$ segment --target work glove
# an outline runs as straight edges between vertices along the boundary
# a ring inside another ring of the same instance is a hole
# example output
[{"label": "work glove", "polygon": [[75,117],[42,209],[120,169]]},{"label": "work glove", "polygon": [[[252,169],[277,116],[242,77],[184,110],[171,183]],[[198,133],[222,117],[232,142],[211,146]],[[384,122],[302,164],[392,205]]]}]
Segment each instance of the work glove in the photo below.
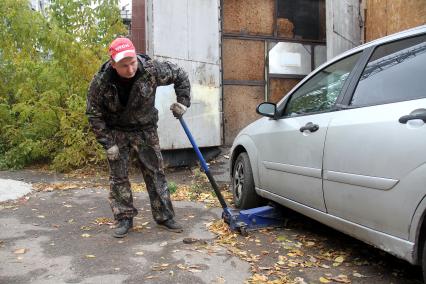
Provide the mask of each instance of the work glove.
[{"label": "work glove", "polygon": [[186,112],[187,108],[186,106],[180,103],[173,103],[170,107],[170,109],[175,117],[176,118],[178,119]]},{"label": "work glove", "polygon": [[108,159],[113,161],[118,159],[119,157],[119,149],[117,145],[115,145],[113,146],[106,151]]}]

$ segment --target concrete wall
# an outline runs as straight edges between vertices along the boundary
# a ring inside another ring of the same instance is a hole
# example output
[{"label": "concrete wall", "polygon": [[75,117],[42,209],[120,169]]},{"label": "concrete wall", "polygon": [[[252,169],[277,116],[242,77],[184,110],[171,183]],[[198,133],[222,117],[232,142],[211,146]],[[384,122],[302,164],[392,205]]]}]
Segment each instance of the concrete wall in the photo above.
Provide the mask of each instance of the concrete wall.
[{"label": "concrete wall", "polygon": [[327,49],[327,59],[330,59],[343,52],[361,44],[362,20],[362,15],[360,12],[360,0],[326,0],[326,23],[327,29],[326,33]]},{"label": "concrete wall", "polygon": [[[146,4],[148,40],[147,45],[147,53],[154,58],[173,62],[184,68],[188,72],[191,83],[192,104],[184,117],[197,143],[200,147],[221,145],[221,135],[222,131],[221,120],[221,92],[219,4],[218,0],[147,0]],[[190,144],[179,123],[172,115],[169,109],[170,104],[176,101],[176,97],[173,86],[158,87],[156,99],[156,107],[159,111],[159,133],[162,149],[190,148]]]}]

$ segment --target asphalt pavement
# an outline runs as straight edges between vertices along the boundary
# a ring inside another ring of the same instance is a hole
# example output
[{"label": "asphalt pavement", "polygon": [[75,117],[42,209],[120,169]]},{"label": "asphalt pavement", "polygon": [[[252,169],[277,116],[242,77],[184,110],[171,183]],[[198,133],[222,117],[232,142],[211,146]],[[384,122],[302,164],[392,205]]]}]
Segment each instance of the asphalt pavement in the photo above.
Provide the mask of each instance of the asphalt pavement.
[{"label": "asphalt pavement", "polygon": [[[169,232],[157,227],[152,219],[147,193],[135,193],[135,203],[140,213],[135,220],[134,228],[125,239],[116,239],[111,236],[111,213],[107,200],[107,190],[89,189],[46,192],[36,192],[13,203],[2,204],[0,208],[0,283],[142,283],[241,283],[250,276],[249,264],[227,253],[226,249],[212,245],[213,234],[208,231],[205,224],[220,216],[221,211],[217,208],[206,208],[203,204],[191,202],[174,202],[177,218],[184,226],[184,232],[180,234]],[[198,241],[186,244],[182,241],[187,238]],[[238,273],[229,273],[229,271],[238,271]]]},{"label": "asphalt pavement", "polygon": [[[38,169],[34,170],[27,169],[18,171],[0,171],[0,195],[15,193],[13,200],[0,202],[0,283],[14,284],[35,283],[186,283],[280,283],[303,284],[311,283],[408,284],[423,284],[421,269],[290,210],[285,210],[286,225],[280,228],[251,232],[248,237],[229,233],[221,239],[207,229],[206,225],[221,218],[221,208],[208,208],[204,202],[173,201],[177,220],[183,224],[184,232],[180,234],[169,232],[157,227],[152,218],[147,192],[134,192],[134,203],[140,214],[135,219],[134,228],[125,239],[112,238],[113,219],[108,202],[108,182],[107,173],[80,173],[76,175],[64,175]],[[219,184],[229,184],[228,154],[225,150],[216,160],[210,162],[212,172]],[[183,168],[167,170],[167,180],[180,184],[192,184],[194,169]],[[26,191],[29,185],[54,184],[59,185],[51,191]],[[141,175],[133,171],[130,181],[138,183],[142,182]],[[18,193],[17,187],[25,189]]]}]

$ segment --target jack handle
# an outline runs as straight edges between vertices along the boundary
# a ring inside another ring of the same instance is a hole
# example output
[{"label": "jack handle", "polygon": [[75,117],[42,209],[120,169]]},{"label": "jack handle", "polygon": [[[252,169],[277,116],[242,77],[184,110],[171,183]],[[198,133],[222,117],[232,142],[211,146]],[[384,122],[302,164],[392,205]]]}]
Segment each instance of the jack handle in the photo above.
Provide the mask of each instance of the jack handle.
[{"label": "jack handle", "polygon": [[178,119],[182,126],[190,142],[200,161],[201,165],[209,180],[220,203],[223,209],[225,209],[228,207],[224,198],[220,191],[218,186],[216,182],[211,174],[206,162],[197,145],[183,118],[181,115]]}]

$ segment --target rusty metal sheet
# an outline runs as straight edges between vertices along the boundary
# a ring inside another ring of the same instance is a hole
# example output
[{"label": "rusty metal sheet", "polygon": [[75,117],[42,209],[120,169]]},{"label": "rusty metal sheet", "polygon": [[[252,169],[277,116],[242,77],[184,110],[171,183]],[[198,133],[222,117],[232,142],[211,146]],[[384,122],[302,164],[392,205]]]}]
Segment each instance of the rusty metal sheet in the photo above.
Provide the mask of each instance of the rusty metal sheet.
[{"label": "rusty metal sheet", "polygon": [[254,86],[236,86],[228,85],[223,87],[223,92],[224,126],[225,131],[224,135],[225,145],[231,145],[235,137],[241,129],[260,117],[256,112],[256,108],[258,104],[264,101],[264,87]]},{"label": "rusty metal sheet", "polygon": [[237,33],[247,35],[247,34],[258,35],[273,35],[274,15],[275,5],[274,0],[263,0],[259,2],[258,0],[225,0],[223,4],[223,29],[224,33]]},{"label": "rusty metal sheet", "polygon": [[224,39],[223,44],[223,52],[222,56],[223,64],[223,80],[264,80],[264,68],[265,64],[264,55],[264,41],[246,40]]},{"label": "rusty metal sheet", "polygon": [[275,78],[271,78],[269,81],[269,88],[268,101],[271,102],[276,103],[282,99],[296,84],[300,82],[300,80],[298,79],[291,79]]}]

